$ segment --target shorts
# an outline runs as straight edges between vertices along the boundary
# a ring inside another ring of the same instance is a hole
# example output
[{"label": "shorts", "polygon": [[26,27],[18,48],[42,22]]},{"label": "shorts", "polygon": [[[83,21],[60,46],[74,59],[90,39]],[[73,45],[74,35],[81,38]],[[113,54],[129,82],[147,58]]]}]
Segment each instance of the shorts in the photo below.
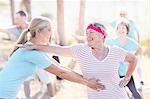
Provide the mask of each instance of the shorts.
[{"label": "shorts", "polygon": [[37,69],[36,74],[39,78],[40,80],[43,84],[47,84],[52,82],[52,77],[51,76],[53,75],[45,70],[41,69]]},{"label": "shorts", "polygon": [[36,80],[36,78],[35,74],[34,74],[30,76],[25,79],[24,81],[27,81]]}]

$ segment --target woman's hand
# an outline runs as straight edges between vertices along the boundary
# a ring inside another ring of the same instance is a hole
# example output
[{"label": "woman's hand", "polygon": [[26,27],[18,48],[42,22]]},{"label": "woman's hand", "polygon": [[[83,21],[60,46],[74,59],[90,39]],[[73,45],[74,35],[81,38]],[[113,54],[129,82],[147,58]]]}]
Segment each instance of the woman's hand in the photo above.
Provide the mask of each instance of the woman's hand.
[{"label": "woman's hand", "polygon": [[105,90],[106,89],[104,85],[99,81],[101,80],[95,79],[89,79],[87,85],[89,87],[93,89],[98,91]]},{"label": "woman's hand", "polygon": [[120,81],[119,86],[122,88],[126,86],[130,80],[131,76],[128,77],[126,76]]}]

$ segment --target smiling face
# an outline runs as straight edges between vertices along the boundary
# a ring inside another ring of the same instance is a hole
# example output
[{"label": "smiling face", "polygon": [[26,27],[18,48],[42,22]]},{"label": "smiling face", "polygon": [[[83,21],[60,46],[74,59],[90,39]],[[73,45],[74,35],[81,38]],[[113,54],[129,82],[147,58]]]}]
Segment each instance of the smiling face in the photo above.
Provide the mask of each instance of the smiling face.
[{"label": "smiling face", "polygon": [[117,32],[119,37],[126,37],[128,33],[129,32],[128,27],[125,23],[122,23],[118,24],[117,28]]},{"label": "smiling face", "polygon": [[92,23],[94,24],[90,24],[87,26],[86,33],[88,45],[92,48],[95,48],[99,46],[102,47],[104,44],[105,39],[107,35],[105,31],[105,28],[103,24],[97,23]]},{"label": "smiling face", "polygon": [[103,45],[104,40],[105,39],[101,37],[100,33],[92,29],[87,29],[86,32],[87,40],[89,47],[97,47],[95,46]]}]

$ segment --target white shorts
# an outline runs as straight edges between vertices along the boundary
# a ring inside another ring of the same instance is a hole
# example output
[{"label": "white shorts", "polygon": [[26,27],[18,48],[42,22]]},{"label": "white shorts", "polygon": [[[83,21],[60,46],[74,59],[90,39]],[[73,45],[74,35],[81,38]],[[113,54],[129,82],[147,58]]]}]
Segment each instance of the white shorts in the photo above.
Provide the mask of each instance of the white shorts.
[{"label": "white shorts", "polygon": [[25,79],[25,81],[37,80],[36,79],[36,78],[35,74],[34,74],[30,76]]},{"label": "white shorts", "polygon": [[52,74],[48,72],[45,70],[41,69],[37,69],[36,74],[39,78],[40,80],[43,84],[47,84],[52,82]]}]

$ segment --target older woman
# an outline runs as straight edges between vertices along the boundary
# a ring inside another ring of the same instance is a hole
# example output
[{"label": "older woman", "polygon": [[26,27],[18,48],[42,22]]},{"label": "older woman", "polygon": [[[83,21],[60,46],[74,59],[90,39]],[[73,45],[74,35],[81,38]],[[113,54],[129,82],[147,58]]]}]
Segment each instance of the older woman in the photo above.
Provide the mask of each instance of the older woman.
[{"label": "older woman", "polygon": [[[130,26],[127,20],[123,19],[119,21],[116,27],[117,35],[118,35],[116,39],[110,39],[106,40],[105,44],[107,44],[111,46],[117,46],[136,55],[138,55],[140,53],[140,49],[139,49],[140,47],[138,43],[138,42],[133,39],[129,37],[127,37],[128,34],[130,30],[130,29],[129,25]],[[130,90],[132,93],[134,98],[137,99],[141,99],[141,97],[136,88],[135,85],[134,80],[132,75],[131,78],[128,84],[127,85],[127,86]],[[121,78],[125,76],[127,68],[128,68],[128,63],[126,62],[121,62],[120,65],[118,72],[118,73],[120,77]]]},{"label": "older woman", "polygon": [[[108,47],[104,45],[105,37],[106,39],[106,34],[104,25],[97,23],[92,23],[94,24],[89,24],[86,31],[87,40],[87,44],[79,44],[72,46],[66,46],[46,45],[22,46],[25,47],[28,49],[35,49],[44,51],[57,54],[58,55],[65,56],[69,56],[75,58],[75,59],[81,67],[83,74],[84,78],[89,79],[93,78],[100,79],[100,80],[104,86],[105,85],[104,90],[97,91],[92,89],[88,89],[88,99],[128,99],[128,97],[125,90],[123,86],[125,86],[128,82],[130,80],[130,76],[131,76],[135,68],[136,64],[136,60],[135,56],[130,53],[129,53],[124,50],[117,47]],[[128,70],[127,71],[125,77],[121,80],[118,75],[118,69],[120,65],[120,62],[124,62],[122,61],[127,61],[129,64]]]},{"label": "older woman", "polygon": [[[65,79],[82,84],[86,85],[94,89],[100,88],[103,86],[97,81],[99,80],[94,80],[88,81],[88,80],[83,78],[83,76],[74,72],[70,70],[68,70],[60,66],[59,65],[56,61],[52,60],[51,55],[50,55],[47,53],[35,50],[31,51],[25,50],[27,49],[20,48],[16,47],[18,48],[15,48],[4,69],[0,72],[0,98],[5,99],[12,99],[16,98],[16,96],[21,86],[21,85],[26,78],[31,75],[36,71],[36,68],[40,68],[44,69],[49,72],[59,76]],[[42,44],[40,45],[48,44],[51,36],[52,30],[51,26],[51,22],[47,19],[43,17],[36,17],[38,18],[34,18],[29,25],[28,29],[23,32],[19,38],[18,42],[16,43],[21,44],[27,45],[30,44]],[[27,39],[27,35],[28,31],[30,33],[29,42]]]}]

